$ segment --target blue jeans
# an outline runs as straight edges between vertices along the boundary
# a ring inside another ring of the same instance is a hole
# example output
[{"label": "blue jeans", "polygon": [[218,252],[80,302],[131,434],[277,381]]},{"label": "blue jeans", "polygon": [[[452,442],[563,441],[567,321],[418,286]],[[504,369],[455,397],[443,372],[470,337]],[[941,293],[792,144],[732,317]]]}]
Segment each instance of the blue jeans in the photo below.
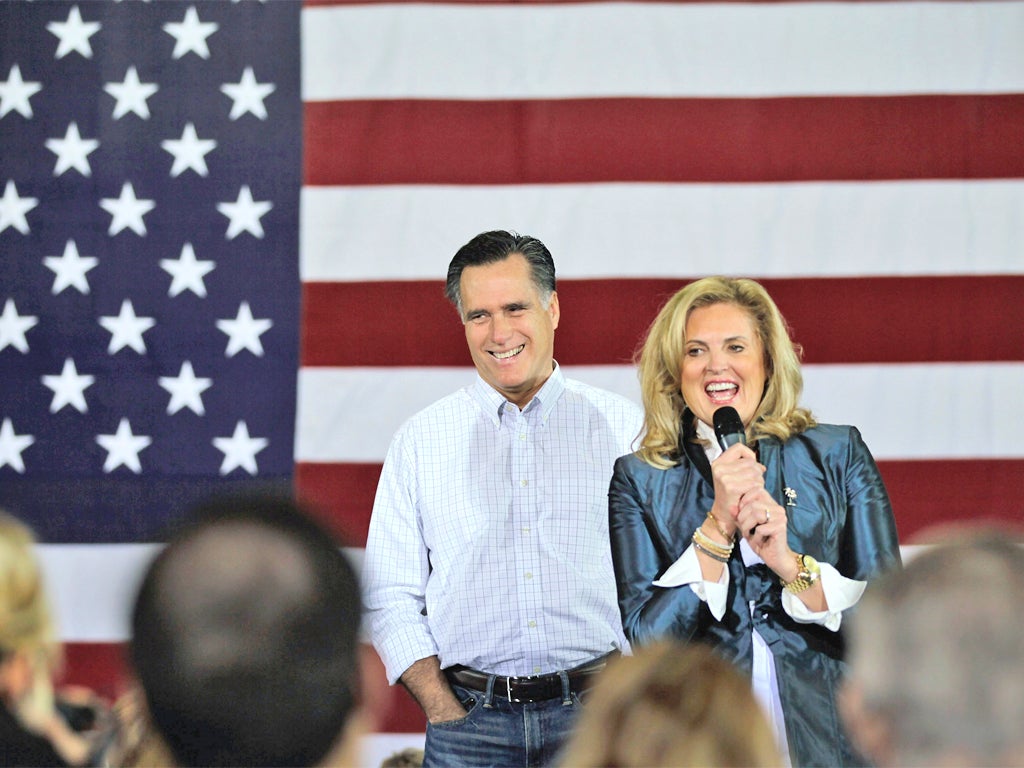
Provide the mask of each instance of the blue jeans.
[{"label": "blue jeans", "polygon": [[463,719],[436,724],[427,723],[424,768],[508,768],[514,766],[529,768],[551,765],[570,732],[581,707],[579,699],[569,689],[568,676],[563,678],[563,697],[534,703],[516,703],[488,692],[481,692],[454,685],[452,690],[468,711]]}]

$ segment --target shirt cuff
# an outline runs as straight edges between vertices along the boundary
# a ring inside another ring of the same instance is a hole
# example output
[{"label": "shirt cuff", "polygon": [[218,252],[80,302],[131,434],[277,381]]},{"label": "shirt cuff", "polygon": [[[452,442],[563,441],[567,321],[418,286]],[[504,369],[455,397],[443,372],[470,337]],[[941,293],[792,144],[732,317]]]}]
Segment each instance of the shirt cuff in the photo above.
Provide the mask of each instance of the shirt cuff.
[{"label": "shirt cuff", "polygon": [[800,598],[784,588],[782,594],[782,605],[787,614],[800,623],[815,623],[823,626],[832,631],[839,631],[843,612],[857,603],[865,590],[867,582],[850,579],[841,575],[833,566],[827,563],[818,563],[821,571],[820,578],[828,610],[817,612],[811,611]]},{"label": "shirt cuff", "polygon": [[713,582],[704,580],[700,564],[694,546],[690,545],[684,552],[660,577],[652,583],[656,586],[668,588],[689,585],[692,590],[708,607],[715,619],[721,621],[725,613],[729,580],[728,567],[724,568],[719,581]]}]

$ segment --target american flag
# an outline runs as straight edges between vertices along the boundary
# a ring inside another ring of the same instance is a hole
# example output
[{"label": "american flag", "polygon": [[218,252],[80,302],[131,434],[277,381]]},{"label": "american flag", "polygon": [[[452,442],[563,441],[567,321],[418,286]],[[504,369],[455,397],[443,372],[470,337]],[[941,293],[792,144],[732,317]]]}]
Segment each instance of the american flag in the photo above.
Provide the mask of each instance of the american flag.
[{"label": "american flag", "polygon": [[[639,398],[631,356],[661,302],[690,279],[716,273],[757,277],[772,292],[805,351],[805,398],[820,420],[860,426],[886,478],[903,541],[927,524],[984,517],[1022,521],[1024,374],[1024,2],[739,3],[554,1],[510,3],[9,3],[1,5],[2,249],[0,503],[27,513],[41,533],[75,673],[93,683],[124,633],[124,604],[154,534],[184,496],[224,483],[288,483],[317,506],[359,554],[386,445],[402,419],[473,377],[460,325],[442,295],[442,277],[453,251],[482,229],[511,228],[541,237],[556,256],[562,312],[555,355],[570,375]],[[400,707],[383,730],[417,731],[423,719]]]}]

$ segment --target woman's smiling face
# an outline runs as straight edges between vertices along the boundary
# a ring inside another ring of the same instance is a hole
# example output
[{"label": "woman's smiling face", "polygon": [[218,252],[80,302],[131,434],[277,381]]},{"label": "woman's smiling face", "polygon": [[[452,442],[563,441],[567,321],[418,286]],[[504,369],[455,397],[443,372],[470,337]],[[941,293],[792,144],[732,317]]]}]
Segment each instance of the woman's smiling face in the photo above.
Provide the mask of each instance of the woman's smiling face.
[{"label": "woman's smiling face", "polygon": [[680,374],[682,396],[689,407],[701,421],[712,426],[714,412],[720,407],[731,406],[736,409],[744,425],[748,426],[762,398],[767,378],[763,346],[750,315],[734,304],[718,303],[692,310],[686,322],[684,351]]}]

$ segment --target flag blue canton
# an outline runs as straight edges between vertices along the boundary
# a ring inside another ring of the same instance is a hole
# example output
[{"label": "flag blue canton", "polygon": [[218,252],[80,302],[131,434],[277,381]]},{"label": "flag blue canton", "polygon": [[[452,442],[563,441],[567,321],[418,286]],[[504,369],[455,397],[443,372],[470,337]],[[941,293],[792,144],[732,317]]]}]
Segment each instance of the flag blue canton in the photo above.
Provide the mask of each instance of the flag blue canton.
[{"label": "flag blue canton", "polygon": [[211,493],[255,485],[288,488],[293,473],[299,314],[298,235],[302,121],[300,85],[299,3],[216,2],[189,3],[0,2],[0,467],[0,505],[27,520],[47,542],[123,542],[153,540],[184,506]]}]

